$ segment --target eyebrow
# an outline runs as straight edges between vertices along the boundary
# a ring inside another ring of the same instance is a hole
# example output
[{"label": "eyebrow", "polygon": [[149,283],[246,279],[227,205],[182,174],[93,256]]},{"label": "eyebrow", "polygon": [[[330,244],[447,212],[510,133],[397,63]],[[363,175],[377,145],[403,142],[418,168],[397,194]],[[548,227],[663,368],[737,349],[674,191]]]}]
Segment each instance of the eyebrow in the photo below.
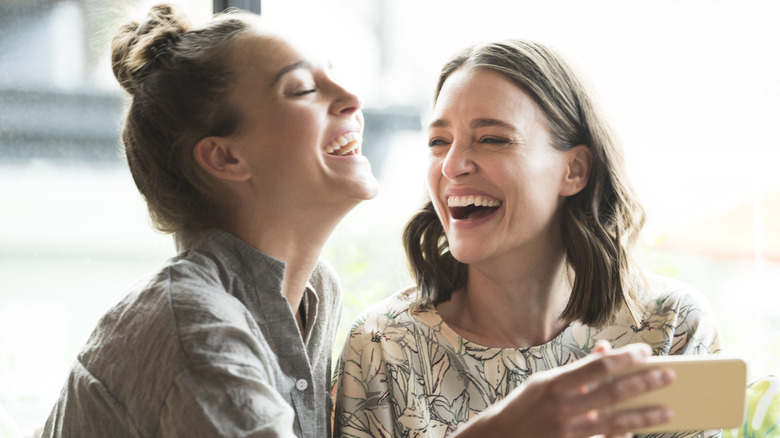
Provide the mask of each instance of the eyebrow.
[{"label": "eyebrow", "polygon": [[[471,123],[471,128],[475,129],[487,127],[499,127],[512,130],[516,130],[515,126],[503,121],[497,119],[487,118],[476,118]],[[430,122],[429,128],[448,128],[452,125],[448,120],[442,119],[438,119]]]},{"label": "eyebrow", "polygon": [[299,69],[307,69],[311,67],[310,63],[301,59],[300,61],[295,62],[284,67],[276,74],[271,82],[270,86],[272,87],[286,74]]}]

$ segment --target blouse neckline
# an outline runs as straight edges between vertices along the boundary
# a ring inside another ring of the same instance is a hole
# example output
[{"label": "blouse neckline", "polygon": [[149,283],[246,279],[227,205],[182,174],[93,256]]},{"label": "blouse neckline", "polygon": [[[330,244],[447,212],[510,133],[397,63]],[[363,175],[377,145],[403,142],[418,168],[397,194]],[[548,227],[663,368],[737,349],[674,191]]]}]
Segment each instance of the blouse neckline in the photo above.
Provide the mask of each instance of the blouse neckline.
[{"label": "blouse neckline", "polygon": [[566,334],[572,331],[579,323],[573,322],[566,326],[562,331],[549,341],[545,343],[528,347],[517,348],[511,347],[493,347],[485,346],[467,339],[460,335],[442,319],[437,310],[434,306],[429,304],[420,310],[411,312],[412,317],[431,329],[440,333],[449,344],[459,353],[478,351],[483,355],[491,356],[506,353],[514,352],[527,354],[538,352],[552,345],[559,345]]}]

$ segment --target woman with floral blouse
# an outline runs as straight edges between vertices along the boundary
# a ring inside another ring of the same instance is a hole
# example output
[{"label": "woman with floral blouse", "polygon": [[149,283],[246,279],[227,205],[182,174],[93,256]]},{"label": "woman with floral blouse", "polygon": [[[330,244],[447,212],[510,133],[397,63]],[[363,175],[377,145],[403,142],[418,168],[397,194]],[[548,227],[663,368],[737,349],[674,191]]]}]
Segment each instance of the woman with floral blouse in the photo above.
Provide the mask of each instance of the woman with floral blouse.
[{"label": "woman with floral blouse", "polygon": [[[625,378],[612,378],[616,373],[649,355],[709,354],[719,352],[719,335],[706,301],[690,285],[643,273],[632,259],[632,247],[644,223],[644,214],[626,178],[621,149],[592,93],[564,57],[544,45],[524,40],[479,44],[456,55],[443,67],[435,93],[435,105],[429,128],[428,200],[407,224],[403,239],[416,286],[402,291],[366,310],[353,325],[337,369],[335,435],[354,437],[414,437],[477,436],[584,437],[599,434],[613,436],[667,421],[672,413],[660,406],[629,412],[609,411],[612,404],[673,380],[670,371],[658,370]],[[720,436],[720,431],[672,433],[664,436]]]}]

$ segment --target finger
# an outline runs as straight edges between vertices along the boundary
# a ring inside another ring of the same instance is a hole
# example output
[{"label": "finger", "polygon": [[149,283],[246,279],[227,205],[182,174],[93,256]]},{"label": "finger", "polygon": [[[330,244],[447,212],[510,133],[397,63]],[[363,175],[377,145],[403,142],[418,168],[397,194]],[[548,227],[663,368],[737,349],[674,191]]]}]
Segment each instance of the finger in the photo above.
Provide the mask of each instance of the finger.
[{"label": "finger", "polygon": [[582,405],[591,409],[600,409],[623,401],[637,396],[646,392],[654,390],[669,385],[674,381],[676,376],[672,370],[668,368],[658,367],[609,380],[602,383],[595,389],[582,396]]},{"label": "finger", "polygon": [[570,424],[572,431],[578,431],[585,436],[589,436],[600,433],[607,437],[626,434],[641,429],[665,423],[669,421],[673,416],[671,411],[662,407],[650,407],[641,409],[608,413],[593,411],[581,416]]},{"label": "finger", "polygon": [[616,373],[627,369],[634,365],[644,362],[651,353],[650,347],[645,344],[631,344],[631,345],[604,353],[596,353],[570,365],[571,368],[561,370],[561,374],[556,379],[556,384],[561,385],[561,388],[579,388],[583,385],[597,383]]},{"label": "finger", "polygon": [[[612,350],[611,344],[607,341],[602,339],[603,340],[598,340],[591,351],[591,354],[606,353]],[[578,393],[581,394],[585,394],[591,391],[596,387],[597,383],[595,382],[589,382],[580,386]]]},{"label": "finger", "polygon": [[673,418],[673,412],[667,408],[661,407],[648,408],[628,411],[616,412],[604,415],[603,418],[606,424],[603,430],[607,436],[615,434],[621,434],[665,423],[669,421]]}]

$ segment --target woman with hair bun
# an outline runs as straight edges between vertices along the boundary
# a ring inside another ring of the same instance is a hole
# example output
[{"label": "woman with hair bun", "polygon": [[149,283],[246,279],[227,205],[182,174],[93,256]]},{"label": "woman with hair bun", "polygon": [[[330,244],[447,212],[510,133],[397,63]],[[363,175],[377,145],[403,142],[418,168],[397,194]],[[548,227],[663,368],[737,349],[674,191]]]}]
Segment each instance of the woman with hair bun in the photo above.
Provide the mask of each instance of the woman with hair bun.
[{"label": "woman with hair bun", "polygon": [[[428,202],[408,221],[403,238],[415,285],[381,302],[359,316],[348,337],[337,369],[335,433],[351,437],[589,437],[596,434],[619,435],[668,421],[672,413],[661,407],[632,411],[610,410],[617,402],[674,380],[667,370],[655,369],[647,374],[616,378],[617,373],[650,355],[710,354],[719,352],[719,335],[705,299],[690,285],[642,273],[632,258],[632,247],[644,222],[644,213],[627,181],[620,147],[590,89],[561,54],[533,41],[512,40],[480,44],[455,55],[442,69],[435,92],[432,119],[429,126]],[[671,433],[663,436],[720,437],[720,431]]]},{"label": "woman with hair bun", "polygon": [[144,21],[125,24],[113,38],[112,55],[114,75],[131,97],[122,136],[128,166],[157,229],[174,235],[179,253],[155,274],[134,286],[123,300],[105,314],[80,353],[42,432],[44,437],[329,437],[332,402],[329,394],[332,350],[341,310],[341,288],[333,269],[319,255],[336,224],[359,202],[376,196],[377,182],[361,149],[363,122],[360,99],[335,80],[325,62],[310,56],[284,36],[266,31],[255,16],[245,13],[221,13],[202,26],[193,26],[171,6],[153,6]]}]

